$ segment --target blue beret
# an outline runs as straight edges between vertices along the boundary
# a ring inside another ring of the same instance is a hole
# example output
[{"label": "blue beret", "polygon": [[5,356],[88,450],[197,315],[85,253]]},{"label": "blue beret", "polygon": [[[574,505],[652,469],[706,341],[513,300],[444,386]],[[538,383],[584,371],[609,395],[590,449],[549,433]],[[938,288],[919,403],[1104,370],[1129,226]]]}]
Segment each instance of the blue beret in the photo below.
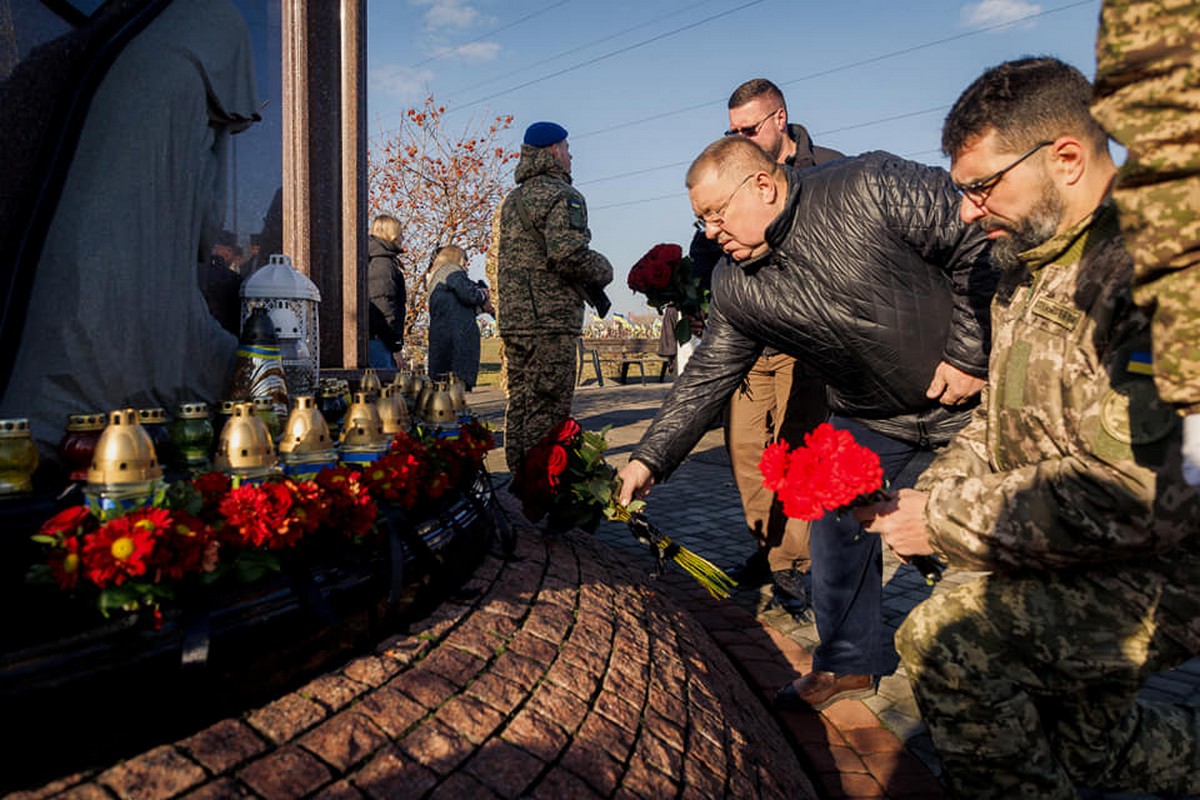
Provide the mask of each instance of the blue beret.
[{"label": "blue beret", "polygon": [[567,130],[556,123],[545,121],[532,123],[526,130],[524,136],[524,144],[536,147],[547,147],[564,140],[569,136]]}]

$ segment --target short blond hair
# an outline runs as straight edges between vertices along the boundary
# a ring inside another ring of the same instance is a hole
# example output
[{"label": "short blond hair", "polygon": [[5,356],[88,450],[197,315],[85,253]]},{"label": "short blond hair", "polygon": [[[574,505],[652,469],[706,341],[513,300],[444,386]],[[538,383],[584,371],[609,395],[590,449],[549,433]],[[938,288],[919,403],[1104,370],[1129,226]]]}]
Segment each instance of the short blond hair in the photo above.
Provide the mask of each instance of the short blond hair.
[{"label": "short blond hair", "polygon": [[774,177],[780,170],[779,165],[763,150],[756,144],[747,138],[739,136],[732,136],[719,139],[707,146],[693,162],[687,173],[686,186],[689,190],[712,174],[723,176],[728,173],[751,174],[765,172]]},{"label": "short blond hair", "polygon": [[465,250],[457,245],[447,245],[442,247],[436,252],[432,263],[431,268],[435,270],[444,265],[452,263],[465,268],[467,259]]},{"label": "short blond hair", "polygon": [[399,245],[401,244],[401,226],[399,220],[393,216],[386,214],[380,214],[372,221],[369,234],[382,241],[390,242]]}]

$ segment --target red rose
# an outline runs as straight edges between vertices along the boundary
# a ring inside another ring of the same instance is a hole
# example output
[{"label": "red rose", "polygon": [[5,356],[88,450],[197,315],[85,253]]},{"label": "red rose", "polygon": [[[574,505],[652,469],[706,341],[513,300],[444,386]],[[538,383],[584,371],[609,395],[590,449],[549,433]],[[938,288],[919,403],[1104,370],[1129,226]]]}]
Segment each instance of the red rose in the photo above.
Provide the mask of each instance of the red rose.
[{"label": "red rose", "polygon": [[682,258],[682,248],[676,244],[660,244],[655,246],[634,265],[629,274],[628,283],[631,290],[647,294],[666,291],[671,285],[672,278]]},{"label": "red rose", "polygon": [[560,423],[547,434],[545,440],[566,446],[570,446],[574,443],[576,438],[581,431],[581,426],[572,418],[567,418]]},{"label": "red rose", "polygon": [[565,471],[569,463],[569,457],[566,449],[559,445],[555,445],[549,449],[546,462],[546,473],[547,483],[552,487],[558,487],[560,482],[560,478]]}]

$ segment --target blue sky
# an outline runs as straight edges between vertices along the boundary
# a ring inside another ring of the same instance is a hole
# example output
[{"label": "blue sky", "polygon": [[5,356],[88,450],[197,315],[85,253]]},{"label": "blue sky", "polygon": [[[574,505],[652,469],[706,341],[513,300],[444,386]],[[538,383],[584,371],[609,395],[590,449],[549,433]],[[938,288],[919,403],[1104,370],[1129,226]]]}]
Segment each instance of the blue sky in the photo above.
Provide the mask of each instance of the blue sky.
[{"label": "blue sky", "polygon": [[[1054,55],[1094,75],[1094,45],[1100,0],[841,0],[837,2],[778,0],[368,0],[368,137],[396,128],[403,109],[419,104],[430,91],[447,109],[450,130],[499,114],[513,114],[511,144],[515,147],[528,123],[547,118],[570,130],[574,182],[587,198],[594,248],[608,256],[614,265],[613,311],[643,313],[648,307],[624,285],[629,268],[651,246],[660,242],[688,243],[692,216],[683,182],[688,163],[727,127],[726,102],[732,89],[750,77],[768,77],[784,89],[792,121],[804,123],[817,143],[852,154],[881,148],[924,163],[949,166],[938,150],[940,126],[950,104],[985,67],[1024,55]],[[481,258],[472,269],[481,278]]]}]

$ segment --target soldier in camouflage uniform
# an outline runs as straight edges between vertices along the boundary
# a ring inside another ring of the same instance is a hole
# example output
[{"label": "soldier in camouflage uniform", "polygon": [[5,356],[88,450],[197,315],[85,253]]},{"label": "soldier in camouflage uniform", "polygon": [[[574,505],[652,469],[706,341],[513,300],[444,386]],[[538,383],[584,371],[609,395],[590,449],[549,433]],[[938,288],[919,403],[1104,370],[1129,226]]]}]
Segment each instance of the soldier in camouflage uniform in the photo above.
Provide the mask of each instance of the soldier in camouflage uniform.
[{"label": "soldier in camouflage uniform", "polygon": [[1186,795],[1200,791],[1197,709],[1137,702],[1137,691],[1151,673],[1175,666],[1200,650],[1200,495],[1182,480],[1179,417],[1156,397],[1150,366],[1150,321],[1132,298],[1133,269],[1108,191],[1117,171],[1107,151],[1107,137],[1087,112],[1092,87],[1078,71],[1052,58],[1013,61],[987,71],[958,100],[946,121],[942,142],[963,197],[962,218],[979,223],[994,240],[993,257],[1006,271],[992,306],[991,381],[972,420],[910,490],[902,490],[891,502],[858,512],[899,556],[936,553],[953,566],[991,573],[918,605],[897,633],[897,645],[952,788],[961,797],[1077,798],[1075,785]]},{"label": "soldier in camouflage uniform", "polygon": [[1194,0],[1104,0],[1097,46],[1098,69],[1093,113],[1110,134],[1129,149],[1114,195],[1121,217],[1121,225],[1135,265],[1134,299],[1152,314],[1154,371],[1160,397],[1184,414],[1185,476],[1193,486],[1200,486],[1200,4]]},{"label": "soldier in camouflage uniform", "polygon": [[590,290],[601,289],[612,281],[613,269],[605,257],[589,248],[590,235],[584,198],[571,184],[567,130],[551,122],[538,122],[527,128],[515,177],[519,186],[507,195],[500,210],[499,234],[493,241],[497,271],[498,324],[508,364],[508,399],[505,428],[506,461],[513,476],[518,475],[525,453],[557,423],[570,415],[575,379],[577,341],[582,331],[584,295]]}]

